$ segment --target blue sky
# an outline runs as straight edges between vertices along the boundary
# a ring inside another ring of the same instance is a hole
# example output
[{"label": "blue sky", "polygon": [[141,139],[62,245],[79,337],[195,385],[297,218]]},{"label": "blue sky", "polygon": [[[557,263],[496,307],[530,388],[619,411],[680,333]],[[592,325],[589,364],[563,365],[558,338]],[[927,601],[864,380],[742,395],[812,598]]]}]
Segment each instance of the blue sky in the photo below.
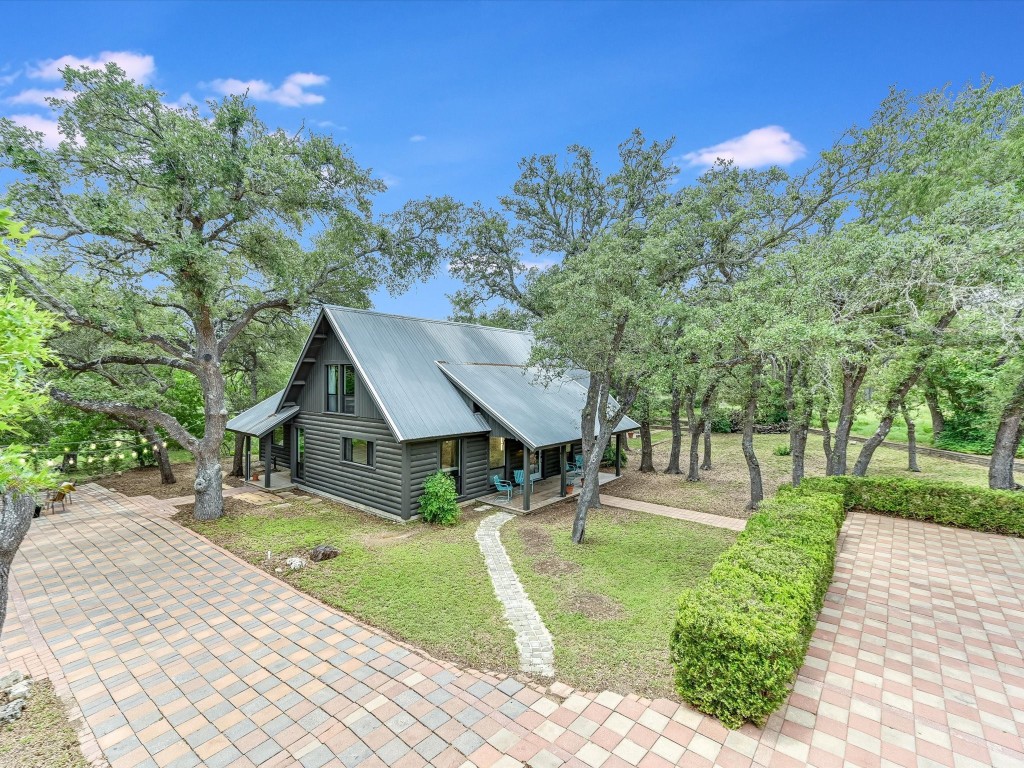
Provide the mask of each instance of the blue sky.
[{"label": "blue sky", "polygon": [[[446,194],[491,205],[516,180],[518,158],[531,153],[560,152],[570,143],[584,143],[611,170],[616,145],[638,126],[651,138],[675,136],[683,183],[697,175],[703,158],[725,151],[750,166],[774,160],[795,168],[833,141],[851,123],[866,120],[891,83],[916,91],[977,81],[984,72],[1004,86],[1024,80],[1023,3],[645,3],[641,2],[501,3],[355,3],[183,2],[33,3],[0,6],[10,21],[0,54],[0,113],[45,127],[46,108],[37,105],[42,92],[60,85],[50,78],[60,63],[114,58],[176,100],[186,95],[198,100],[247,85],[267,123],[293,128],[301,124],[331,133],[391,186],[378,206],[384,212],[413,197]],[[377,308],[426,317],[446,317],[450,308],[445,294],[458,287],[445,273],[399,297],[375,296]]]}]

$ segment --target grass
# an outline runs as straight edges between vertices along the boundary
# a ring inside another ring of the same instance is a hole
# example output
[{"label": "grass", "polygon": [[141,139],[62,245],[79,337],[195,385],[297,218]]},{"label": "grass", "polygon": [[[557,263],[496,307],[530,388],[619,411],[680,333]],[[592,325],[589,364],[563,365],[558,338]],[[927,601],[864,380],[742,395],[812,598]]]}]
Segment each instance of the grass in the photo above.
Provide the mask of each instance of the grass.
[{"label": "grass", "polygon": [[735,532],[643,514],[610,509],[595,510],[588,517],[586,544],[581,547],[570,543],[573,504],[560,504],[506,524],[501,536],[520,578],[554,638],[556,677],[584,690],[597,691],[606,689],[642,695],[675,697],[669,653],[669,636],[675,616],[679,592],[704,577],[719,554],[735,540]]},{"label": "grass", "polygon": [[[911,416],[915,424],[916,439],[919,445],[929,447],[933,445],[932,423],[928,409],[923,405],[911,410]],[[875,412],[868,411],[856,414],[851,430],[852,435],[867,438],[872,436],[878,428],[881,415]],[[887,441],[904,443],[908,440],[906,425],[901,414],[898,414],[886,438]],[[836,429],[833,423],[832,430]]]},{"label": "grass", "polygon": [[438,657],[498,672],[514,671],[518,665],[513,634],[504,622],[502,608],[495,595],[474,535],[481,515],[469,511],[455,527],[437,528],[420,523],[391,523],[348,508],[339,503],[298,496],[289,507],[259,507],[228,498],[226,515],[215,522],[198,522],[186,507],[176,519],[255,565],[272,571],[291,556],[308,557],[309,550],[319,544],[328,543],[341,550],[338,558],[275,574],[298,588]]},{"label": "grass", "polygon": [[[712,439],[712,471],[701,471],[701,483],[687,483],[683,476],[668,476],[661,472],[667,464],[668,444],[655,446],[654,463],[659,472],[641,474],[636,470],[640,462],[629,462],[621,479],[604,490],[609,495],[654,502],[698,511],[746,518],[745,506],[749,498],[749,477],[741,450],[739,434],[713,434]],[[945,459],[919,456],[920,474],[907,471],[907,455],[905,451],[881,447],[875,451],[868,475],[887,474],[919,478],[956,481],[976,485],[987,486],[987,467],[960,463]],[[791,473],[791,457],[774,455],[775,447],[788,444],[788,435],[755,435],[755,450],[761,467],[766,497],[770,496],[783,484],[789,481]],[[806,472],[808,476],[824,474],[824,458],[821,436],[811,434],[807,443]],[[851,443],[849,461],[851,469],[861,445]],[[687,458],[685,445],[682,464],[685,468]]]},{"label": "grass", "polygon": [[[671,430],[652,430],[651,439],[652,437],[652,443],[657,443],[660,441],[669,440],[671,437]],[[628,447],[638,452],[642,446],[642,441],[639,436],[635,438],[627,440]]]},{"label": "grass", "polygon": [[32,695],[20,719],[0,727],[0,764],[7,768],[88,768],[89,764],[82,755],[75,730],[68,719],[66,708],[48,680],[41,680],[34,685]]}]

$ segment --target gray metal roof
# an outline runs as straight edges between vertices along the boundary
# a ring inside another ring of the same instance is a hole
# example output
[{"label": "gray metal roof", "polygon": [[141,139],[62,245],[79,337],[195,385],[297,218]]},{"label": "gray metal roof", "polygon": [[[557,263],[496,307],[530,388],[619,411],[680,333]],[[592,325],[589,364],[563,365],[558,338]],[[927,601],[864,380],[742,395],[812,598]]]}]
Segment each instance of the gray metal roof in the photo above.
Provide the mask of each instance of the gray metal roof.
[{"label": "gray metal roof", "polygon": [[487,431],[487,427],[437,366],[435,361],[502,363],[520,366],[529,359],[533,338],[530,333],[455,322],[419,319],[328,305],[327,315],[398,440],[405,441]]},{"label": "gray metal roof", "polygon": [[253,436],[260,437],[270,432],[278,426],[294,416],[300,411],[297,405],[278,411],[278,407],[283,393],[283,389],[252,407],[242,412],[227,422],[226,428],[231,431]]},{"label": "gray metal roof", "polygon": [[[438,367],[464,392],[531,449],[570,442],[580,438],[580,419],[586,396],[586,374],[582,373],[582,379],[569,376],[545,377],[542,371],[536,368],[503,364],[456,363],[438,362]],[[638,428],[638,424],[625,416],[616,427],[615,431]]]}]

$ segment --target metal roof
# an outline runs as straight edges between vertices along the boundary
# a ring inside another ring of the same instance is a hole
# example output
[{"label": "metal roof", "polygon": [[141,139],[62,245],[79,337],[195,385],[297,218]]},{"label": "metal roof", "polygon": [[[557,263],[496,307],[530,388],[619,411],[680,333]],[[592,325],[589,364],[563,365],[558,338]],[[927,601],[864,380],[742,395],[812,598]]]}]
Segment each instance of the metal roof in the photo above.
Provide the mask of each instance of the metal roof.
[{"label": "metal roof", "polygon": [[[571,376],[549,377],[537,368],[504,364],[455,363],[437,362],[438,367],[469,397],[522,441],[531,449],[566,443],[579,439],[581,412],[586,400],[585,372],[582,380]],[[638,424],[625,416],[615,428],[615,431],[638,428]]]},{"label": "metal roof", "polygon": [[278,411],[278,407],[283,393],[283,389],[252,407],[242,412],[227,422],[226,428],[231,431],[253,436],[260,437],[270,432],[284,422],[291,418],[299,412],[298,406],[294,406]]},{"label": "metal roof", "polygon": [[436,365],[436,361],[499,363],[521,365],[528,360],[533,340],[531,333],[456,322],[419,319],[327,305],[325,312],[398,440],[405,441],[488,431],[480,418]]}]

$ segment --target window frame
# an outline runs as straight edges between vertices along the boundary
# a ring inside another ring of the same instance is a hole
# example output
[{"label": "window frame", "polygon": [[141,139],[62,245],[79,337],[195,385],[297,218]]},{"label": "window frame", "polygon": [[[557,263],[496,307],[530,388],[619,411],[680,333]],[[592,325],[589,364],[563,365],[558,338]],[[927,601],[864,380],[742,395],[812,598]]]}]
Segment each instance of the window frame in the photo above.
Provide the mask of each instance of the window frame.
[{"label": "window frame", "polygon": [[[357,374],[354,366],[350,363],[328,363],[326,367],[325,406],[325,412],[346,415],[356,415],[356,388]],[[351,393],[347,392],[351,383]]]},{"label": "window frame", "polygon": [[[375,441],[365,438],[350,436],[342,436],[341,457],[342,463],[349,465],[367,469],[375,469],[376,452],[375,451]],[[355,460],[355,444],[357,441],[365,444],[367,462],[365,463]]]},{"label": "window frame", "polygon": [[[452,478],[455,482],[457,494],[463,496],[463,464],[464,452],[461,438],[456,437],[443,439],[438,441],[438,470]],[[456,452],[455,461],[454,466],[446,468],[442,464],[443,448],[445,443],[454,443]]]}]

